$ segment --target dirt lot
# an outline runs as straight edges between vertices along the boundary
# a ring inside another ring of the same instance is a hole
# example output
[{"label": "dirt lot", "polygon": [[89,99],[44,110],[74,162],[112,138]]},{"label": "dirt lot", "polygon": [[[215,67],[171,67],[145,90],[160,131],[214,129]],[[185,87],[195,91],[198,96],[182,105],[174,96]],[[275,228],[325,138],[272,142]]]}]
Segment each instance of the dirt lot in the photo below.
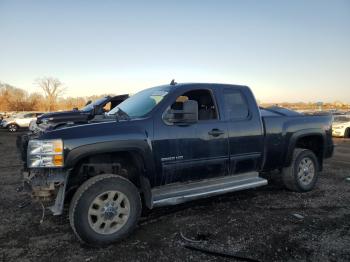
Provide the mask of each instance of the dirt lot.
[{"label": "dirt lot", "polygon": [[[70,228],[67,213],[61,217],[54,217],[47,214],[43,223],[39,223],[41,216],[41,208],[37,204],[20,209],[18,205],[26,199],[24,195],[16,192],[16,188],[21,184],[19,159],[15,149],[15,137],[4,130],[0,130],[0,244],[0,261],[190,261],[221,261],[230,259],[191,250],[182,245],[187,242],[181,238],[180,233],[191,239],[201,238],[205,240],[198,246],[232,253],[237,252],[244,257],[261,261],[350,261],[350,181],[345,180],[350,174],[350,141],[338,139],[334,142],[338,145],[334,158],[326,163],[324,171],[315,190],[304,194],[293,193],[285,190],[278,179],[274,177],[269,185],[261,188],[234,193],[173,207],[156,209],[143,217],[135,233],[126,240],[103,249],[88,248],[78,243]],[[298,218],[292,214],[298,214],[303,216]]]}]

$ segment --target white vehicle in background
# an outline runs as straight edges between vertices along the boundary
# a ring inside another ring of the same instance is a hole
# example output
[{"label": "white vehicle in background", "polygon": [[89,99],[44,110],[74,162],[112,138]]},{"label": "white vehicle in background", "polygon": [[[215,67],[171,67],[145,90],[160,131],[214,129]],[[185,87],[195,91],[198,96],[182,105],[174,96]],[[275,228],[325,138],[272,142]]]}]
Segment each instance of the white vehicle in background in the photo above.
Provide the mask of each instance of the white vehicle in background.
[{"label": "white vehicle in background", "polygon": [[350,115],[337,115],[339,116],[335,116],[334,119],[332,127],[332,135],[336,137],[339,137],[350,138]]},{"label": "white vehicle in background", "polygon": [[9,132],[16,132],[21,128],[28,128],[30,124],[31,121],[36,120],[38,116],[39,116],[44,113],[34,112],[30,112],[32,113],[23,113],[17,114],[10,118],[6,119],[3,120],[1,124],[2,127],[8,129]]}]

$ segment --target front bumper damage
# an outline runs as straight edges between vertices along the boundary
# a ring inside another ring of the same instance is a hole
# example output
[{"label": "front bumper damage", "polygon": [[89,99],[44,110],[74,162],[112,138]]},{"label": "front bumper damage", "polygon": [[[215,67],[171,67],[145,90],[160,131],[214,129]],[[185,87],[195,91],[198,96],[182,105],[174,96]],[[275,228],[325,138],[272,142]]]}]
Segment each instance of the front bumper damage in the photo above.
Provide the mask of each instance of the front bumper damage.
[{"label": "front bumper damage", "polygon": [[46,207],[55,215],[61,215],[63,212],[64,203],[66,187],[69,175],[69,172],[61,169],[30,169],[22,172],[23,176],[23,187],[26,192],[30,194],[33,200],[41,202]]}]

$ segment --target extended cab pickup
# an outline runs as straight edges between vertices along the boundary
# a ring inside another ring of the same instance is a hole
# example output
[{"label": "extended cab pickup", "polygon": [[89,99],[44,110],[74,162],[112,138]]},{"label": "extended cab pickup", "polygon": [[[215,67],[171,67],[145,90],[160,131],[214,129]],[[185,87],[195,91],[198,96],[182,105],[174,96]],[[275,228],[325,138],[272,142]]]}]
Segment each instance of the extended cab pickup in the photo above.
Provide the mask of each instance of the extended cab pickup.
[{"label": "extended cab pickup", "polygon": [[333,150],[331,116],[305,116],[288,110],[268,109],[260,109],[250,89],[245,86],[218,84],[176,84],[172,84],[147,89],[132,96],[110,111],[103,121],[92,121],[88,124],[65,127],[41,133],[29,141],[25,162],[24,177],[25,188],[30,191],[33,197],[42,201],[47,201],[50,209],[55,215],[61,214],[64,202],[70,202],[69,215],[71,225],[78,238],[82,241],[96,246],[104,245],[122,238],[129,234],[136,226],[142,207],[150,208],[181,203],[187,201],[219,194],[266,185],[268,181],[258,175],[265,171],[280,170],[284,186],[293,191],[304,192],[313,189],[322,168],[323,160],[332,156]]}]

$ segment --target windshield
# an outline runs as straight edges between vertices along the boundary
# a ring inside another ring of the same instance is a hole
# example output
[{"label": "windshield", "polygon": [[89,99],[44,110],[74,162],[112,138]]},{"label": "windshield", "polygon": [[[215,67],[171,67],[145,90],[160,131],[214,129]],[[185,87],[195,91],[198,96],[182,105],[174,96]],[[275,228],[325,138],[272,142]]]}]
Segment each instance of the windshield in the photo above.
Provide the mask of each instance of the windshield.
[{"label": "windshield", "polygon": [[168,93],[168,92],[163,90],[159,88],[152,88],[140,92],[132,96],[124,101],[115,108],[110,111],[107,115],[115,115],[121,113],[126,115],[131,118],[136,118],[145,116],[148,113],[160,102],[161,102]]},{"label": "windshield", "polygon": [[97,105],[99,105],[106,101],[107,99],[105,96],[104,98],[98,99],[95,101],[87,105],[81,109],[81,111],[88,112],[88,111],[92,111],[94,106]]},{"label": "windshield", "polygon": [[335,116],[334,118],[334,122],[342,123],[346,122],[350,122],[350,116]]},{"label": "windshield", "polygon": [[8,118],[12,119],[19,118],[23,118],[25,114],[23,113],[15,113],[17,114],[14,114]]}]

